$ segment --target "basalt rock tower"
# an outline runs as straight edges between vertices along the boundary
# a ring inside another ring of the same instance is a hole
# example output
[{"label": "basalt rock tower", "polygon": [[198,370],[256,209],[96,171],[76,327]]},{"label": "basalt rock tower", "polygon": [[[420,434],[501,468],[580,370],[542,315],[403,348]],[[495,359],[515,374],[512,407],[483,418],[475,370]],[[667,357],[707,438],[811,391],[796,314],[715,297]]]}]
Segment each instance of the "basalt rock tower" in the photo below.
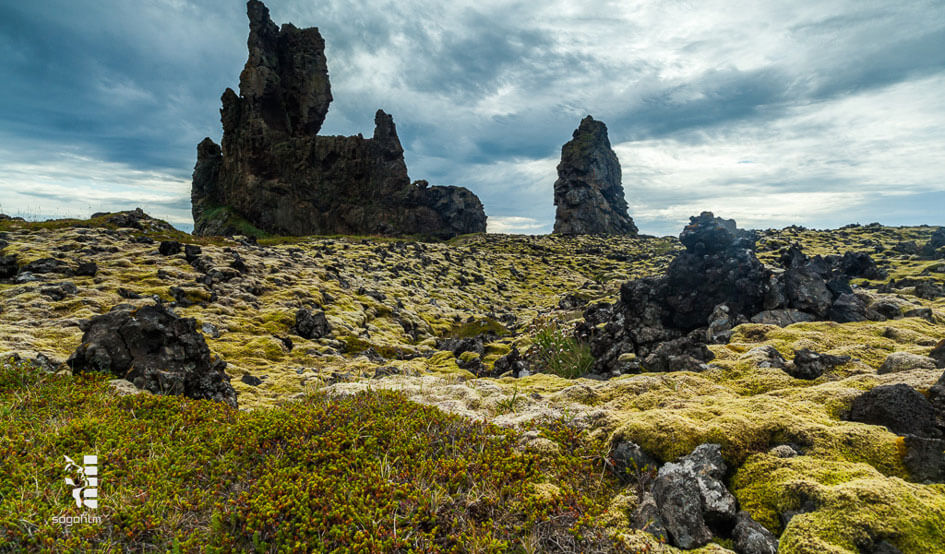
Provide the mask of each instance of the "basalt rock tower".
[{"label": "basalt rock tower", "polygon": [[561,161],[557,167],[558,179],[554,185],[554,203],[557,208],[553,233],[572,235],[583,234],[611,234],[636,235],[637,228],[628,214],[628,208],[621,182],[621,170],[619,162],[609,142],[606,125],[588,115],[581,122],[572,139],[562,147]]},{"label": "basalt rock tower", "polygon": [[240,78],[240,95],[228,88],[222,95],[223,148],[207,137],[198,146],[192,186],[192,205],[196,234],[206,235],[244,233],[255,228],[268,233],[288,235],[343,234],[422,235],[444,238],[464,233],[485,232],[486,217],[478,197],[464,187],[429,187],[424,180],[411,184],[392,117],[378,109],[373,137],[351,136],[317,136],[332,100],[323,40],[317,28],[300,29],[288,23],[279,28],[271,21],[267,7],[257,0],[247,2],[250,30],[248,42],[249,56]]}]

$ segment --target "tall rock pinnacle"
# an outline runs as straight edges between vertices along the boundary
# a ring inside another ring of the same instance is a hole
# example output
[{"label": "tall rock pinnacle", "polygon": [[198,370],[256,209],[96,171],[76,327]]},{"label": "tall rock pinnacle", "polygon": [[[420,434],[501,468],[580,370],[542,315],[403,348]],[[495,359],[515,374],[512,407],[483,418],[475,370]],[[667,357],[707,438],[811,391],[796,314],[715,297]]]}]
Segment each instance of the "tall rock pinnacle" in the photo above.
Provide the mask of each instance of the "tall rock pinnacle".
[{"label": "tall rock pinnacle", "polygon": [[486,215],[477,196],[463,187],[427,187],[425,182],[411,183],[403,157],[404,153],[392,117],[378,109],[373,137],[317,136],[332,101],[324,41],[317,28],[299,29],[288,23],[280,28],[270,20],[268,8],[258,0],[249,0],[246,7],[249,20],[248,59],[240,77],[240,94],[226,88],[222,96],[223,148],[207,137],[198,146],[191,194],[196,235],[262,232],[285,235],[340,234],[424,235],[444,238],[464,233],[485,232]]},{"label": "tall rock pinnacle", "polygon": [[562,147],[561,161],[557,167],[558,178],[554,185],[554,203],[557,208],[553,233],[564,234],[637,234],[637,228],[628,214],[628,208],[621,182],[621,170],[619,162],[609,142],[606,125],[588,115],[581,122],[572,139]]}]

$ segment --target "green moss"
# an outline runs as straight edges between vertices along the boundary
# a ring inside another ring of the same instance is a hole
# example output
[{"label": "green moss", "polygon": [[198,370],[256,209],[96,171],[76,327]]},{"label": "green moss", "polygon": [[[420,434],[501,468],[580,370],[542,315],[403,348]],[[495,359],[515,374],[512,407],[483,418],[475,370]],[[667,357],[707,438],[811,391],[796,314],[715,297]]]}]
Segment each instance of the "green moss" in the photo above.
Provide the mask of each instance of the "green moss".
[{"label": "green moss", "polygon": [[[603,473],[602,459],[594,454],[603,446],[560,424],[542,424],[534,429],[560,447],[544,453],[517,452],[518,434],[486,423],[476,423],[410,402],[395,393],[362,393],[332,400],[318,394],[279,408],[240,413],[218,403],[144,394],[114,398],[103,375],[80,378],[47,375],[29,366],[0,362],[0,423],[5,427],[0,446],[0,529],[0,548],[12,551],[136,551],[140,550],[217,552],[319,548],[335,552],[400,551],[454,552],[476,545],[494,552],[521,548],[521,537],[532,537],[540,551],[565,543],[580,551],[615,550],[598,522],[618,486]],[[95,453],[99,456],[101,525],[63,526],[52,522],[52,516],[79,516],[62,479],[62,454],[73,456]],[[552,480],[555,494],[537,494]]]},{"label": "green moss", "polygon": [[509,334],[508,329],[496,320],[489,318],[479,320],[454,324],[449,332],[449,336],[460,338],[470,338],[485,334],[490,334],[501,337]]},{"label": "green moss", "polygon": [[756,519],[771,530],[780,531],[779,514],[791,510],[814,509],[794,516],[781,535],[779,552],[860,552],[859,545],[870,543],[871,539],[887,540],[905,552],[935,552],[945,543],[945,489],[941,486],[925,486],[885,477],[869,465],[825,460],[807,456],[783,459],[760,454],[749,459],[733,478],[733,490],[741,505]]}]

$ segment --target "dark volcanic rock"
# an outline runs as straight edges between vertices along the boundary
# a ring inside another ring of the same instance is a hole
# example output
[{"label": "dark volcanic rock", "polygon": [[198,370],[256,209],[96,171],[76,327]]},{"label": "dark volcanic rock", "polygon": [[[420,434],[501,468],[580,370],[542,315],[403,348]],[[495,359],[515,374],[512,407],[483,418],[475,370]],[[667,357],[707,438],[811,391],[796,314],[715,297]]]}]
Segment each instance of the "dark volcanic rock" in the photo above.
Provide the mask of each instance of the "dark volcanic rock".
[{"label": "dark volcanic rock", "polygon": [[297,310],[295,330],[298,335],[307,339],[319,339],[328,336],[331,332],[332,328],[323,311],[312,311],[305,308]]},{"label": "dark volcanic rock", "polygon": [[778,548],[778,539],[769,531],[750,517],[746,512],[742,511],[737,513],[736,524],[733,531],[734,542],[736,551],[740,554],[777,554]]},{"label": "dark volcanic rock", "polygon": [[66,361],[74,372],[97,371],[109,372],[117,377],[129,380],[137,387],[159,394],[171,394],[225,402],[236,407],[236,394],[224,370],[226,363],[218,358],[212,357],[204,338],[196,329],[196,321],[191,318],[180,318],[159,304],[136,309],[132,306],[118,306],[110,312],[93,318],[83,325],[82,345]]},{"label": "dark volcanic rock", "polygon": [[2,255],[0,258],[0,279],[11,279],[16,276],[18,269],[17,259],[15,255]]},{"label": "dark volcanic rock", "polygon": [[929,481],[936,482],[945,482],[945,444],[945,440],[940,439],[919,437],[907,434],[903,439],[903,444],[905,451],[903,458],[903,463],[913,480],[923,482]]},{"label": "dark volcanic rock", "polygon": [[523,358],[517,348],[513,346],[509,353],[499,358],[494,362],[493,371],[493,376],[499,376],[510,371],[513,377],[524,377],[529,375],[528,364]]},{"label": "dark volcanic rock", "polygon": [[581,122],[572,139],[562,147],[561,161],[557,167],[558,178],[554,185],[554,204],[557,208],[553,233],[576,235],[581,234],[637,234],[637,228],[628,214],[628,208],[621,182],[621,167],[609,141],[606,125],[588,115]]},{"label": "dark volcanic rock", "polygon": [[858,422],[885,426],[893,432],[902,435],[908,434],[928,438],[937,438],[941,435],[936,426],[935,410],[929,400],[913,388],[905,384],[895,384],[876,387],[855,398],[851,406],[849,419]]},{"label": "dark volcanic rock", "polygon": [[240,78],[240,95],[227,88],[222,97],[223,149],[208,138],[200,143],[193,177],[192,200],[196,234],[244,234],[253,227],[270,233],[292,235],[351,233],[448,237],[463,233],[484,232],[486,219],[480,200],[467,189],[458,187],[428,187],[424,181],[411,184],[392,117],[381,111],[376,112],[374,137],[317,136],[332,99],[324,50],[326,46],[317,28],[299,29],[288,23],[279,28],[270,20],[268,9],[258,0],[248,1],[250,32],[248,41],[249,57]]},{"label": "dark volcanic rock", "polygon": [[945,257],[945,235],[945,227],[940,227],[931,235],[930,239],[922,248],[921,253],[923,257],[932,259]]},{"label": "dark volcanic rock", "polygon": [[675,463],[668,463],[661,467],[653,486],[653,493],[663,523],[673,543],[681,548],[690,549],[706,544],[712,538],[712,528],[726,536],[735,524],[737,508],[735,499],[722,482],[727,467],[722,459],[719,444],[703,444]]},{"label": "dark volcanic rock", "polygon": [[837,366],[849,362],[851,358],[848,356],[838,356],[818,353],[807,349],[796,350],[792,364],[786,367],[785,371],[793,377],[800,379],[804,379],[811,380],[820,377],[824,372]]},{"label": "dark volcanic rock", "polygon": [[74,272],[70,266],[64,261],[53,258],[42,258],[27,264],[21,268],[21,272],[27,272],[33,274],[59,274],[72,276]]},{"label": "dark volcanic rock", "polygon": [[945,367],[945,338],[937,343],[935,347],[930,351],[929,356],[936,361],[936,366],[940,368]]},{"label": "dark volcanic rock", "polygon": [[159,250],[160,254],[165,256],[169,256],[177,254],[181,251],[181,243],[177,241],[162,241],[159,246]]},{"label": "dark volcanic rock", "polygon": [[75,276],[88,276],[93,277],[97,274],[98,268],[97,264],[94,262],[81,262],[77,267],[75,271]]}]

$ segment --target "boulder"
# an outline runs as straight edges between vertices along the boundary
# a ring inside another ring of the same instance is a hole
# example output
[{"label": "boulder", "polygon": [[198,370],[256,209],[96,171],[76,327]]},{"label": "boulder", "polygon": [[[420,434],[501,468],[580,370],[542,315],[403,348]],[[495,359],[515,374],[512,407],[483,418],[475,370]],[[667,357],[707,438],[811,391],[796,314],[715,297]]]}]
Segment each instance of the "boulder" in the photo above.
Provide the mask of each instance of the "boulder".
[{"label": "boulder", "polygon": [[929,357],[935,360],[937,368],[945,368],[945,339],[941,339],[936,345],[929,353]]},{"label": "boulder", "polygon": [[509,353],[497,359],[494,364],[492,375],[499,376],[511,371],[512,377],[524,377],[529,375],[528,365],[517,348],[513,346]]},{"label": "boulder", "polygon": [[196,235],[254,233],[258,231],[284,235],[345,234],[422,235],[445,238],[464,233],[485,232],[486,218],[480,201],[471,191],[460,187],[428,187],[424,181],[410,182],[402,148],[391,116],[378,109],[373,136],[317,136],[332,100],[323,39],[317,28],[300,29],[290,24],[275,26],[264,3],[252,0],[246,5],[250,29],[248,41],[249,56],[240,77],[240,94],[228,88],[222,95],[223,148],[207,137],[198,146],[191,193]]},{"label": "boulder", "polygon": [[196,329],[196,319],[180,318],[160,304],[137,308],[127,305],[116,306],[112,311],[92,318],[83,324],[82,344],[66,361],[75,374],[90,371],[102,371],[130,381],[137,387],[159,394],[183,395],[191,398],[222,401],[236,408],[237,397],[224,370],[226,363],[220,359],[212,356],[203,337]]},{"label": "boulder", "polygon": [[835,299],[830,307],[827,317],[831,320],[840,323],[863,321],[867,319],[867,305],[858,295],[851,293],[842,293]]},{"label": "boulder", "polygon": [[660,465],[658,460],[648,453],[635,443],[627,440],[615,440],[611,447],[609,457],[610,467],[616,475],[626,480],[631,479],[646,471],[656,471]]},{"label": "boulder", "polygon": [[741,359],[748,359],[754,361],[759,368],[772,368],[784,370],[788,367],[788,363],[778,350],[769,345],[753,348],[738,358]]},{"label": "boulder", "polygon": [[294,328],[296,333],[300,336],[307,339],[319,339],[330,335],[332,328],[323,311],[319,310],[313,311],[306,308],[301,308],[296,313],[296,323]]},{"label": "boulder", "polygon": [[945,257],[945,250],[942,248],[945,247],[945,227],[941,227],[932,233],[932,234],[928,242],[922,247],[921,254],[924,257],[928,259],[933,259]]},{"label": "boulder", "polygon": [[905,384],[877,386],[855,398],[851,406],[849,417],[851,421],[884,426],[894,433],[901,435],[912,435],[928,438],[939,438],[940,433],[936,425],[935,411],[928,399],[913,388]]},{"label": "boulder", "polygon": [[554,185],[554,204],[557,208],[553,233],[572,235],[585,234],[637,234],[637,228],[628,214],[628,208],[621,182],[621,166],[609,142],[606,125],[588,115],[581,122],[572,139],[562,147],[561,160],[557,168],[558,178]]},{"label": "boulder", "polygon": [[915,285],[915,295],[920,298],[928,300],[934,300],[943,296],[945,296],[945,287],[931,280],[924,280]]},{"label": "boulder", "polygon": [[814,315],[799,310],[787,308],[787,309],[764,310],[756,314],[751,317],[751,322],[761,324],[776,325],[780,327],[784,327],[796,323],[814,321],[817,319]]},{"label": "boulder", "polygon": [[878,374],[894,373],[919,369],[935,369],[937,363],[933,358],[906,352],[895,352],[888,355],[878,370]]},{"label": "boulder", "polygon": [[165,256],[169,256],[177,254],[181,251],[181,243],[177,241],[162,241],[159,246],[159,253]]},{"label": "boulder", "polygon": [[808,349],[801,349],[794,352],[795,356],[793,362],[784,370],[794,378],[812,380],[819,377],[828,370],[848,362],[852,359],[848,356],[837,356],[826,354],[818,353]]},{"label": "boulder", "polygon": [[903,444],[905,451],[903,458],[903,464],[909,472],[911,478],[916,481],[923,482],[945,482],[945,440],[934,438],[929,438],[906,435],[903,439]]},{"label": "boulder", "polygon": [[702,514],[702,503],[699,484],[692,473],[681,465],[674,463],[667,463],[660,469],[653,486],[653,495],[659,510],[659,515],[673,545],[686,550],[706,545],[713,536],[708,527]]},{"label": "boulder", "polygon": [[7,280],[12,279],[17,275],[19,268],[17,261],[17,257],[14,255],[2,255],[0,258],[0,279]]},{"label": "boulder", "polygon": [[690,549],[705,545],[713,536],[712,529],[716,529],[726,536],[735,524],[737,502],[722,482],[726,467],[721,455],[720,446],[716,444],[703,444],[675,463],[668,463],[661,467],[653,484],[653,495],[659,510],[660,517],[673,544],[681,548]]},{"label": "boulder", "polygon": [[67,262],[54,258],[47,257],[30,262],[20,268],[21,272],[33,274],[59,274],[69,276],[74,275],[74,272]]},{"label": "boulder", "polygon": [[75,276],[86,276],[93,277],[97,274],[98,268],[97,264],[94,262],[83,262],[79,263],[75,271]]},{"label": "boulder", "polygon": [[769,531],[751,518],[747,512],[739,511],[736,517],[736,523],[733,532],[734,543],[736,551],[740,554],[777,554],[778,548],[778,539]]}]

